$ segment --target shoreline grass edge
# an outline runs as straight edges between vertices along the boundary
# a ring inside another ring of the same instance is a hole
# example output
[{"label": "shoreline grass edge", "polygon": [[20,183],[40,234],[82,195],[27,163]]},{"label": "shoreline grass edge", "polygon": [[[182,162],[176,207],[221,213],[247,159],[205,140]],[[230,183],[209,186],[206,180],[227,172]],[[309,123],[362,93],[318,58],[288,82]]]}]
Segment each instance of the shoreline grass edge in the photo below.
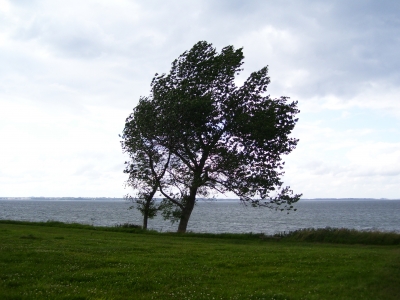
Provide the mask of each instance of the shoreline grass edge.
[{"label": "shoreline grass edge", "polygon": [[126,223],[117,225],[110,227],[76,223],[67,223],[51,220],[43,222],[12,220],[0,220],[0,224],[8,224],[51,227],[69,228],[74,229],[82,229],[100,231],[122,232],[129,233],[153,235],[160,235],[196,237],[205,238],[234,239],[256,240],[271,241],[296,242],[324,243],[341,244],[385,245],[400,245],[400,232],[365,231],[345,228],[334,228],[330,227],[320,228],[305,228],[287,232],[283,232],[272,235],[267,235],[263,233],[203,233],[189,232],[185,233],[167,232],[161,232],[154,230],[143,230],[140,225]]}]

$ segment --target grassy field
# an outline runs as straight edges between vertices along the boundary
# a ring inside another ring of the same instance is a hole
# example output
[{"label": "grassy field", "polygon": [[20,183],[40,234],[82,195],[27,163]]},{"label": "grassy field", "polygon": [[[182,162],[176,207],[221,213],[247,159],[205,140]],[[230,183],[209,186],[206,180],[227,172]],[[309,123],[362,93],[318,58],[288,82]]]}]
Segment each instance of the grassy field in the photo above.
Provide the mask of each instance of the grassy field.
[{"label": "grassy field", "polygon": [[[393,234],[391,239],[378,238],[389,245],[370,245],[370,241],[363,244],[341,244],[310,242],[313,236],[318,242],[318,231],[300,232],[297,236],[293,234],[282,238],[270,238],[258,235],[217,235],[144,233],[134,229],[124,228],[96,228],[89,226],[58,224],[35,224],[2,221],[0,225],[0,299],[353,299],[400,299],[400,246],[395,240],[400,236]],[[326,234],[339,235],[331,229]]]}]

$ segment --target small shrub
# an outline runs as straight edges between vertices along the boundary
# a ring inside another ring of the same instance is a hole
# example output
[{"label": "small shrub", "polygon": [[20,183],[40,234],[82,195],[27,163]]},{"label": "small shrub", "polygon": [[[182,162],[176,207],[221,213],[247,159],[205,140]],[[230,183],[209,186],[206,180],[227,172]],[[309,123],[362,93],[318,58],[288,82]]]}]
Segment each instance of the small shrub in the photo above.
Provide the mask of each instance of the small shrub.
[{"label": "small shrub", "polygon": [[127,223],[123,223],[125,224],[119,224],[115,225],[115,227],[120,228],[127,228],[142,229],[142,226],[135,224]]},{"label": "small shrub", "polygon": [[335,228],[327,227],[318,229],[312,228],[302,229],[286,233],[286,232],[275,235],[276,237],[280,237],[284,240],[293,241],[318,242],[349,244],[359,244],[382,245],[400,245],[400,234],[395,232],[366,231],[361,231],[353,229],[341,228]]}]

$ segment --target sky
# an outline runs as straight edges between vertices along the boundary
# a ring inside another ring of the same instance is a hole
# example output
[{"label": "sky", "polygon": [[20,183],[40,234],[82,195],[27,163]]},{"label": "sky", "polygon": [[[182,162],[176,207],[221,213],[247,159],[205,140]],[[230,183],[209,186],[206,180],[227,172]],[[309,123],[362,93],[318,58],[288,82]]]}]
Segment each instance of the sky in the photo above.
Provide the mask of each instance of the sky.
[{"label": "sky", "polygon": [[176,0],[108,1],[0,0],[0,197],[121,197],[131,191],[123,185],[127,178],[123,172],[126,155],[122,153],[119,136],[124,128],[125,120],[142,96],[149,96],[151,80],[155,73],[168,73],[172,61],[199,41],[204,40],[211,43],[219,50],[228,45],[243,49],[245,57],[243,71],[236,81],[240,85],[251,73],[268,65],[271,81],[268,92],[273,98],[287,96],[296,101],[301,112],[292,136],[300,139],[297,148],[282,160],[286,161],[283,182],[305,198],[400,198],[400,2],[392,0],[317,1],[295,0],[290,1],[220,0]]}]

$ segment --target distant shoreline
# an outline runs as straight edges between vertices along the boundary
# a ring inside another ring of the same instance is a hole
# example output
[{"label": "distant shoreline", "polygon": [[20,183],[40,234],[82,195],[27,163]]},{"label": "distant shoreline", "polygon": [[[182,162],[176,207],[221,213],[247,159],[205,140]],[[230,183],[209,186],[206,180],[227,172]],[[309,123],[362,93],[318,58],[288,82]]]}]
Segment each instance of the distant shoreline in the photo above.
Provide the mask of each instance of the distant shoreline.
[{"label": "distant shoreline", "polygon": [[[0,197],[0,201],[14,201],[18,200],[23,201],[127,201],[123,198],[109,197]],[[396,200],[400,200],[399,198],[395,199],[389,198],[304,198],[299,201],[383,201],[387,200],[391,201]],[[239,199],[231,198],[233,199],[217,198],[215,199],[198,199],[198,201],[203,202],[234,202],[239,201]],[[160,198],[156,200],[161,200]]]}]

